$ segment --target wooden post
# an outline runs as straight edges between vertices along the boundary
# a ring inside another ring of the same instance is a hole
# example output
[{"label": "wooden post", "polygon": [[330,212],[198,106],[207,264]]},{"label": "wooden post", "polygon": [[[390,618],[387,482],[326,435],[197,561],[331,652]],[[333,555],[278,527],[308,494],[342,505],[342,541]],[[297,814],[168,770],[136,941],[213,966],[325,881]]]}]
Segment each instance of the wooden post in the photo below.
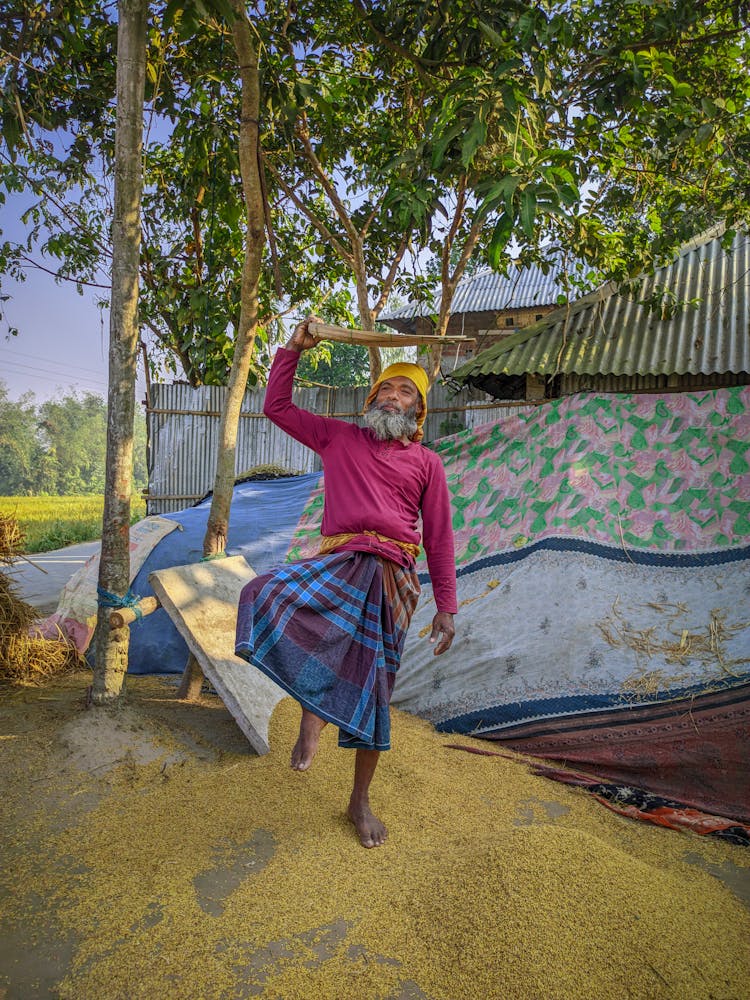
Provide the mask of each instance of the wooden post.
[{"label": "wooden post", "polygon": [[195,701],[199,696],[204,680],[204,676],[199,663],[191,651],[188,658],[177,693],[177,697],[189,701]]}]

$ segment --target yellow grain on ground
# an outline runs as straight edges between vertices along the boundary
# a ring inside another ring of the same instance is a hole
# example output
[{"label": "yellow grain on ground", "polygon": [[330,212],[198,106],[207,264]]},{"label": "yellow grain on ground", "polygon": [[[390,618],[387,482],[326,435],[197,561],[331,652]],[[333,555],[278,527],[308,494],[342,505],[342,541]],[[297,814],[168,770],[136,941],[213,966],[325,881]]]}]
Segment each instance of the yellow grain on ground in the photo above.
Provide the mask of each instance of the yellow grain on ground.
[{"label": "yellow grain on ground", "polygon": [[[191,706],[177,703],[165,681],[130,678],[127,706],[116,712],[83,709],[84,676],[75,679],[59,680],[45,693],[17,692],[0,703],[2,730],[17,737],[4,746],[6,862],[2,890],[5,906],[0,933],[0,994],[25,995],[18,987],[44,967],[62,1000],[265,998],[269,1000],[469,1000],[746,999],[750,997],[750,912],[726,881],[741,893],[749,884],[750,851],[714,840],[668,831],[614,815],[585,794],[530,774],[522,760],[475,756],[447,748],[451,740],[416,718],[394,712],[394,750],[382,756],[372,802],[391,830],[386,846],[368,852],[359,846],[344,815],[353,762],[328,726],[311,772],[298,775],[287,766],[299,713],[291,699],[281,701],[271,721],[271,754],[254,758],[216,698]],[[24,941],[30,972],[11,949]]]}]

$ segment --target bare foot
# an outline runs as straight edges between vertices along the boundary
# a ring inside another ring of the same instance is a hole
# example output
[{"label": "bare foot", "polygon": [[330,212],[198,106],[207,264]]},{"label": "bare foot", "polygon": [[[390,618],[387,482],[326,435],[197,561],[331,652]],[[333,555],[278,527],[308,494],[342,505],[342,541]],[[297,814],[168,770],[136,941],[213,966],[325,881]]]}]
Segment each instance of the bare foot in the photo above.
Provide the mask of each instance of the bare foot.
[{"label": "bare foot", "polygon": [[317,751],[320,735],[327,722],[306,709],[303,709],[298,739],[292,750],[291,759],[291,768],[298,771],[304,771],[309,768]]},{"label": "bare foot", "polygon": [[383,845],[387,838],[387,828],[372,812],[369,805],[354,806],[350,803],[347,812],[348,819],[354,826],[362,846],[366,848],[371,848]]}]

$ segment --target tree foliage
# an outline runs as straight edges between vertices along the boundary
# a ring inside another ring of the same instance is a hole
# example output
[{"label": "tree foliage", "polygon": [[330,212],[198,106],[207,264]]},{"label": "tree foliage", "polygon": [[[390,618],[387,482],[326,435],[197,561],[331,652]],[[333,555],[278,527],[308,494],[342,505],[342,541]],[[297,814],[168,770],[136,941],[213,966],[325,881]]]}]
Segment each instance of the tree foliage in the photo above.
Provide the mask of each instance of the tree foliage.
[{"label": "tree foliage", "polygon": [[326,345],[321,345],[317,353],[307,352],[303,354],[298,365],[296,374],[298,380],[306,381],[328,386],[347,387],[369,385],[370,365],[367,349],[360,345],[340,343]]},{"label": "tree foliage", "polygon": [[[231,36],[232,9],[219,1],[205,4],[152,4],[149,36],[146,144],[144,174],[141,319],[157,357],[178,375],[181,369],[191,383],[227,383],[240,316],[245,213],[239,170],[240,84]],[[36,201],[24,217],[28,235],[23,243],[5,239],[0,250],[0,271],[22,279],[25,268],[45,257],[61,279],[74,278],[80,286],[107,286],[111,252],[109,232],[114,141],[114,23],[110,4],[58,6],[47,3],[13,4],[0,32],[0,46],[7,57],[8,81],[2,103],[2,114],[15,126],[6,130],[7,148],[0,165],[0,188],[34,193]],[[266,256],[259,289],[261,321],[250,382],[261,376],[268,362],[267,339],[280,332],[279,294],[305,312],[312,307],[329,321],[351,322],[350,295],[341,287],[342,267],[332,272],[325,252],[322,265],[307,248],[309,233],[302,231],[293,216],[277,210],[272,178],[267,178],[266,219],[275,239]],[[266,81],[273,78],[277,48],[288,44],[278,19],[255,12],[252,26],[259,36]],[[264,99],[264,130],[272,125],[268,99]],[[68,46],[77,48],[68,74]],[[75,100],[78,93],[90,96],[90,100]]]},{"label": "tree foliage", "polygon": [[509,246],[535,253],[548,240],[617,278],[670,256],[678,243],[720,218],[732,225],[748,218],[747,154],[750,137],[750,95],[746,9],[712,0],[698,4],[668,0],[622,4],[619,0],[565,2],[538,4],[471,2],[367,5],[357,0],[378,45],[386,52],[398,48],[444,94],[421,140],[404,155],[429,166],[442,185],[466,174],[477,200],[472,210],[488,221],[487,257],[495,268],[503,265]]},{"label": "tree foliage", "polygon": [[290,222],[328,289],[344,281],[353,287],[358,326],[372,330],[392,290],[398,287],[401,264],[412,247],[415,233],[427,232],[433,208],[414,200],[410,210],[395,214],[388,205],[389,186],[402,170],[395,160],[400,150],[414,142],[424,123],[424,99],[412,64],[403,60],[377,61],[354,5],[309,2],[297,6],[295,18],[283,26],[283,41],[269,56],[267,75],[267,131],[264,140],[264,161],[280,192],[277,212]]},{"label": "tree foliage", "polygon": [[[437,283],[443,291],[438,333],[447,325],[453,290],[468,265],[479,257],[502,271],[518,253],[522,262],[566,258],[586,262],[589,283],[609,276],[619,280],[667,259],[681,242],[721,218],[731,227],[748,219],[750,108],[746,7],[713,0],[558,0],[532,5],[515,0],[378,0],[303,0],[247,6],[259,48],[262,95],[260,122],[268,242],[260,284],[261,327],[250,381],[264,376],[268,341],[278,333],[280,311],[294,305],[296,318],[311,308],[330,321],[371,327],[392,291],[426,300]],[[152,3],[148,57],[142,320],[152,340],[192,382],[226,382],[239,318],[243,212],[238,153],[240,92],[226,12],[219,2]],[[0,28],[5,83],[0,104],[6,146],[0,165],[0,191],[36,191],[25,240],[0,246],[0,272],[16,272],[42,251],[63,277],[106,284],[109,248],[114,26],[111,6],[100,2],[59,5],[15,0]]]},{"label": "tree foliage", "polygon": [[34,407],[33,394],[27,392],[15,403],[9,399],[7,389],[4,383],[0,382],[0,495],[20,495],[35,492],[42,463],[42,450],[37,437],[37,417]]},{"label": "tree foliage", "polygon": [[[100,494],[104,491],[107,411],[105,400],[93,393],[69,393],[37,403],[32,393],[26,393],[15,401],[10,399],[6,386],[0,381],[0,496],[49,494],[53,495]],[[146,420],[141,410],[136,413],[133,470],[133,489],[141,490],[147,486],[146,450]]]}]

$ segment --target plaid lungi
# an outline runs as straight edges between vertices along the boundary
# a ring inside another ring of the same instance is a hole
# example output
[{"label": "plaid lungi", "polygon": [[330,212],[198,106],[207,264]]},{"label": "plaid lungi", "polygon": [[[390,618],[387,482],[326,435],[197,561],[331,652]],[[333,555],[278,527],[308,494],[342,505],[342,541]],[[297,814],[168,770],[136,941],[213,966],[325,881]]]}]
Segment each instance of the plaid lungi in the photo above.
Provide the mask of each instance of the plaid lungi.
[{"label": "plaid lungi", "polygon": [[419,596],[420,589],[416,573],[369,553],[343,551],[291,563],[251,580],[240,593],[235,652],[264,672],[310,711],[339,727],[339,746],[383,751],[390,748],[390,699],[408,626]]}]

